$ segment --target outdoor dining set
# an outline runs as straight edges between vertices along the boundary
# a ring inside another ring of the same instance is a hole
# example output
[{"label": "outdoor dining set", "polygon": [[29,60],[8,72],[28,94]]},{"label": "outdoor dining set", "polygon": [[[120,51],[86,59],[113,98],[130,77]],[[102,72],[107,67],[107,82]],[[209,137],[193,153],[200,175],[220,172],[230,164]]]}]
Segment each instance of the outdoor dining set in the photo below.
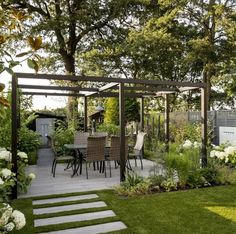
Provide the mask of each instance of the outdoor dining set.
[{"label": "outdoor dining set", "polygon": [[[71,144],[65,144],[64,147],[70,153],[62,156],[57,154],[53,140],[51,145],[54,154],[54,158],[51,171],[55,178],[57,163],[62,162],[66,162],[67,164],[65,170],[72,169],[72,177],[76,175],[82,174],[83,163],[85,164],[86,176],[88,180],[88,166],[93,166],[93,169],[105,174],[105,178],[107,176],[106,163],[109,167],[110,177],[112,176],[111,163],[113,161],[116,169],[119,165],[120,161],[120,136],[115,136],[113,135],[109,137],[106,132],[95,132],[92,136],[87,132],[76,132],[74,136],[74,142]],[[126,167],[128,170],[132,170],[131,164],[129,159],[135,159],[135,166],[137,166],[137,159],[140,159],[141,169],[143,169],[143,165],[142,161],[143,155],[142,151],[144,143],[144,137],[146,133],[139,131],[137,135],[135,145],[129,144],[128,141],[128,136],[125,137],[125,153]]]}]

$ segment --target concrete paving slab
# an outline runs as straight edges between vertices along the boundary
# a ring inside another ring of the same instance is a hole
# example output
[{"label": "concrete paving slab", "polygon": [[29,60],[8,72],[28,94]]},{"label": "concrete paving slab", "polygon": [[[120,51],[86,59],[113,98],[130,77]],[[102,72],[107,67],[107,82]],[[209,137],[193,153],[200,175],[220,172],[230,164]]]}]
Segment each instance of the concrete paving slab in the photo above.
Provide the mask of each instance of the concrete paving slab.
[{"label": "concrete paving slab", "polygon": [[106,207],[107,205],[106,206],[105,202],[100,201],[98,202],[93,202],[77,204],[70,205],[60,206],[45,208],[33,209],[33,214],[37,215],[42,214],[47,214],[60,212],[67,211],[78,210],[92,208]]},{"label": "concrete paving slab", "polygon": [[52,198],[48,199],[36,200],[33,201],[33,205],[49,204],[61,202],[74,201],[78,201],[82,200],[98,198],[98,195],[94,194],[87,194],[89,195],[84,195],[70,196],[66,197]]},{"label": "concrete paving slab", "polygon": [[78,228],[64,230],[58,231],[49,232],[45,233],[39,233],[42,234],[92,234],[105,233],[109,232],[122,230],[127,228],[125,224],[119,221],[118,222],[114,222],[102,224],[94,225]]},{"label": "concrete paving slab", "polygon": [[93,212],[81,214],[73,215],[62,216],[49,218],[41,219],[35,219],[34,221],[34,225],[35,227],[59,224],[63,223],[76,222],[91,220],[99,219],[103,218],[112,217],[116,216],[114,212],[111,210],[107,210],[105,211]]}]

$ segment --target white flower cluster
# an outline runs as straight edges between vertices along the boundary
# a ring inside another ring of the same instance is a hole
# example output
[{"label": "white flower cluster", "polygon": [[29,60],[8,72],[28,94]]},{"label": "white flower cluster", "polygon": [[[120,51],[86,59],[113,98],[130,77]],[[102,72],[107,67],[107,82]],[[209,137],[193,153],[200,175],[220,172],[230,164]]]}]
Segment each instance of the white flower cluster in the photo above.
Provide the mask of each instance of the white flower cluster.
[{"label": "white flower cluster", "polygon": [[183,144],[182,147],[185,149],[197,148],[196,149],[201,147],[201,143],[196,142],[198,141],[191,142],[190,140],[186,140]]},{"label": "white flower cluster", "polygon": [[28,178],[32,180],[36,178],[36,175],[34,173],[30,173],[28,176]]},{"label": "white flower cluster", "polygon": [[236,160],[236,146],[226,146],[226,147],[222,149],[222,147],[218,146],[214,146],[213,150],[210,153],[210,157],[212,158],[216,158],[226,163],[228,163],[232,161],[234,160],[232,159]]},{"label": "white flower cluster", "polygon": [[27,160],[28,158],[27,154],[24,152],[18,152],[17,154],[19,158],[23,160]]},{"label": "white flower cluster", "polygon": [[5,148],[0,148],[0,159],[4,160],[8,162],[11,162],[12,158],[11,152],[6,150]]},{"label": "white flower cluster", "polygon": [[12,231],[15,227],[16,230],[20,230],[21,229],[25,226],[26,222],[24,214],[17,210],[12,211],[14,210],[13,209],[9,204],[3,203],[3,207],[0,210],[1,217],[0,218],[0,234],[2,230],[4,233]]},{"label": "white flower cluster", "polygon": [[2,176],[2,177],[6,179],[7,178],[11,176],[12,174],[11,170],[10,170],[6,168],[5,168],[1,170],[0,173]]}]

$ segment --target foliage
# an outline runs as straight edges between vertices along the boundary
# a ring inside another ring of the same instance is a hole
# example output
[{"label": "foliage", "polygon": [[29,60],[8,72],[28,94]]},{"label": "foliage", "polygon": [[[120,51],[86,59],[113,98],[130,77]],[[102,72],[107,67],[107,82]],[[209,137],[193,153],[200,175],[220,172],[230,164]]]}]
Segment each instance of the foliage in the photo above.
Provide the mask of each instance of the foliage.
[{"label": "foliage", "polygon": [[66,123],[60,120],[57,120],[55,124],[57,125],[57,127],[53,133],[52,137],[53,143],[54,146],[56,150],[59,155],[63,155],[65,150],[64,145],[66,144],[70,144],[72,141],[73,143],[75,130],[73,127],[68,127]]},{"label": "foliage", "polygon": [[98,131],[105,132],[107,132],[109,136],[112,135],[118,135],[119,131],[119,126],[113,124],[103,123],[105,124],[100,124],[98,127]]},{"label": "foliage", "polygon": [[[0,49],[1,47],[0,55],[1,59],[0,68],[0,73],[6,71],[13,75],[13,68],[18,65],[25,61],[27,61],[28,66],[38,72],[39,68],[39,64],[41,60],[41,56],[39,55],[38,51],[44,47],[41,36],[34,36],[36,37],[29,36],[25,36],[24,31],[25,30],[23,24],[27,22],[31,19],[29,15],[26,11],[18,8],[15,5],[9,6],[6,1],[5,4],[1,2],[0,10],[1,28],[0,32],[1,36],[0,37]],[[18,53],[17,47],[13,46],[14,43],[19,43],[24,41],[25,47],[29,50],[22,52]]]},{"label": "foliage", "polygon": [[181,120],[177,120],[179,121],[173,122],[170,125],[170,139],[175,142],[180,144],[186,140],[187,139],[189,139],[191,141],[200,141],[201,137],[201,131],[200,124],[196,123],[191,123]]},{"label": "foliage", "polygon": [[31,152],[35,152],[38,148],[40,146],[39,135],[39,134],[31,130],[26,127],[21,127],[19,131],[19,135],[18,148],[19,150],[27,153],[27,154]]},{"label": "foliage", "polygon": [[161,183],[160,187],[161,186],[164,190],[164,191],[169,192],[175,190],[177,190],[177,182],[172,179],[173,178],[169,178],[165,180]]},{"label": "foliage", "polygon": [[116,192],[120,195],[125,196],[133,196],[142,195],[150,193],[150,188],[151,184],[149,180],[142,177],[132,172],[127,174],[126,179],[124,182],[122,182],[120,186],[115,187]]},{"label": "foliage", "polygon": [[[104,121],[105,123],[118,125],[119,123],[119,100],[116,98],[108,98],[108,99],[105,104],[105,108]],[[139,104],[137,101],[137,100],[130,98],[126,98],[125,101],[125,118],[126,122],[139,121],[140,117],[139,110]]]}]

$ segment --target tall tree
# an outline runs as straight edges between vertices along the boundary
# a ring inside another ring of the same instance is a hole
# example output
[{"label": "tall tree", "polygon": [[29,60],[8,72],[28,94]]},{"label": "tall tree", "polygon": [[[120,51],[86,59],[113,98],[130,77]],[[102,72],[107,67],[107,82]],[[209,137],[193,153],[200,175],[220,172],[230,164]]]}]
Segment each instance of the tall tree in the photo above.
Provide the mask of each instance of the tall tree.
[{"label": "tall tree", "polygon": [[[80,69],[80,65],[78,62],[79,54],[90,49],[90,45],[99,38],[110,37],[117,28],[122,28],[126,30],[132,22],[131,12],[142,4],[142,1],[124,0],[117,1],[113,0],[106,1],[100,0],[50,0],[46,2],[43,0],[34,0],[30,1],[24,0],[19,1],[13,0],[9,1],[20,9],[27,9],[33,20],[29,25],[29,34],[42,34],[49,45],[45,49],[50,55],[47,61],[47,69],[52,69],[60,72],[64,71],[68,74],[74,74],[83,73]],[[69,107],[69,112],[74,113],[73,109],[78,105],[75,101],[71,110]]]}]

